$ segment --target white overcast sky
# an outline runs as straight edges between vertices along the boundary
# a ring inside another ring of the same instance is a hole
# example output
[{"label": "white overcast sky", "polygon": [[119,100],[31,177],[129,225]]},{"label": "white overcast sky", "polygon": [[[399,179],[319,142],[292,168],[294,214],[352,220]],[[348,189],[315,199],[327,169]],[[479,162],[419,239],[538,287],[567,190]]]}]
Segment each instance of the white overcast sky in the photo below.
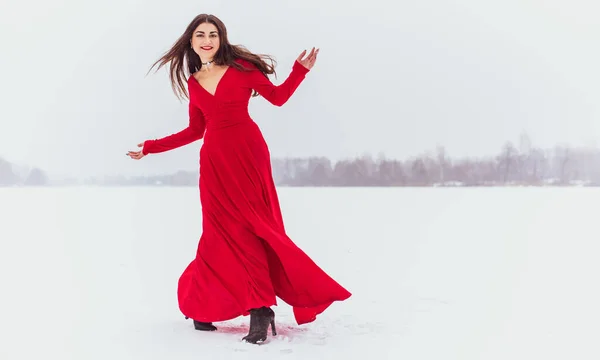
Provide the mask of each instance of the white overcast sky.
[{"label": "white overcast sky", "polygon": [[177,38],[196,14],[206,12],[219,16],[227,24],[231,42],[247,45],[252,51],[273,54],[279,62],[277,83],[288,74],[294,59],[304,49],[314,45],[321,48],[319,61],[290,102],[282,108],[273,107],[261,98],[252,100],[251,114],[263,130],[274,157],[324,155],[336,159],[370,153],[405,159],[444,144],[451,156],[480,156],[496,153],[507,140],[517,141],[522,130],[529,133],[535,145],[550,147],[562,142],[577,145],[594,144],[600,137],[600,29],[598,0],[494,0],[344,1],[332,0],[202,1],[180,0],[161,1],[1,0],[0,5],[0,156],[18,164],[39,166],[58,176],[82,176],[116,174],[145,174],[197,169],[199,142],[171,153],[155,155],[136,162],[124,155],[143,139],[159,137],[178,131],[187,124],[187,104],[179,102],[172,93],[164,71],[146,76],[148,68]]}]

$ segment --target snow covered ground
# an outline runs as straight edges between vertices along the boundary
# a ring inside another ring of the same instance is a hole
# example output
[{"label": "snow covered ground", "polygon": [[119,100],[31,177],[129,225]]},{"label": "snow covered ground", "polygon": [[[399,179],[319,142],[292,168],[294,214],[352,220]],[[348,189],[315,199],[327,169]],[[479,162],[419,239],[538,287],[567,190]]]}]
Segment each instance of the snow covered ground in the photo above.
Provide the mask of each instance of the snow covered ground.
[{"label": "snow covered ground", "polygon": [[312,324],[296,327],[289,307],[282,302],[275,310],[280,334],[259,347],[239,341],[247,332],[249,317],[216,324],[221,329],[214,333],[199,332],[178,312],[176,294],[177,277],[194,255],[201,228],[198,194],[195,188],[87,188],[0,189],[0,359],[154,360],[159,359],[429,359],[433,360],[600,359],[600,231],[600,190],[589,188],[553,189],[457,189],[453,188],[399,189],[327,189],[279,188],[288,233],[317,263],[354,294],[348,301],[335,304]]}]

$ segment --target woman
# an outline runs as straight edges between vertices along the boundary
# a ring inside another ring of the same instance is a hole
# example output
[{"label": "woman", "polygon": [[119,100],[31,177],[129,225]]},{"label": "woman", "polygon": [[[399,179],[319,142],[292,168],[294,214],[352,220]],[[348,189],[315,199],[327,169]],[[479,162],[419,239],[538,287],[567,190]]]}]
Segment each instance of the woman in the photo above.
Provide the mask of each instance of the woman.
[{"label": "woman", "polygon": [[[277,107],[286,103],[315,63],[319,50],[303,51],[295,62],[288,78],[279,86],[273,85],[267,76],[274,73],[273,60],[267,56],[259,56],[228,42],[226,26],[214,15],[202,14],[193,19],[183,34],[169,51],[152,66],[170,64],[171,86],[180,98],[189,98],[189,126],[177,133],[137,145],[143,149],[127,154],[134,159],[174,149],[204,138],[200,153],[200,197],[202,209],[202,233],[195,258],[184,271],[178,282],[178,298],[180,310],[188,318],[192,318],[197,330],[216,330],[212,322],[229,320],[242,315],[250,315],[250,330],[243,340],[252,343],[263,342],[267,337],[269,323],[275,335],[274,314],[270,307],[276,305],[276,296],[293,307],[296,323],[301,324],[311,322],[334,302],[348,299],[351,294],[326,274],[286,235],[271,169],[269,150],[259,128],[249,115],[248,106],[250,97],[260,95]],[[264,58],[271,60],[271,66],[265,62]],[[186,81],[186,69],[190,75]]]}]

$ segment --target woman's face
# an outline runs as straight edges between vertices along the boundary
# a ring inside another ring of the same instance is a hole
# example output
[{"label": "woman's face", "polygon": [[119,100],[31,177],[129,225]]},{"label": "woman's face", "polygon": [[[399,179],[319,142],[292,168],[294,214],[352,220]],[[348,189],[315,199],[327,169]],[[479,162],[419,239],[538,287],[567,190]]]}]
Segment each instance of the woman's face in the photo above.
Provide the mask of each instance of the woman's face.
[{"label": "woman's face", "polygon": [[193,49],[200,57],[204,61],[208,61],[212,59],[219,49],[220,43],[220,38],[216,26],[211,23],[202,23],[193,31],[191,42]]}]

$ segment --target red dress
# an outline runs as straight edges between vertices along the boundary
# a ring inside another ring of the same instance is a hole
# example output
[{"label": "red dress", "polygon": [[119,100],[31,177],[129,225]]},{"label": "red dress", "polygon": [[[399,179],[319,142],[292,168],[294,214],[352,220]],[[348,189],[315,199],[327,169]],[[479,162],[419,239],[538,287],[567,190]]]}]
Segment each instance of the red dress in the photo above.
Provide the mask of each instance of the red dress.
[{"label": "red dress", "polygon": [[195,259],[185,269],[178,282],[178,299],[180,309],[185,316],[203,322],[223,321],[249,314],[250,309],[276,305],[276,296],[292,306],[297,324],[310,323],[335,301],[342,301],[350,297],[350,293],[329,276],[317,265],[286,235],[272,173],[269,150],[259,128],[249,115],[248,105],[253,89],[274,105],[281,106],[288,100],[306,76],[308,70],[296,61],[288,78],[277,87],[248,61],[236,60],[252,71],[242,71],[230,66],[221,78],[214,95],[205,90],[192,75],[188,78],[189,102],[189,126],[178,133],[159,139],[146,141],[143,148],[144,154],[164,152],[204,138],[200,153],[200,197],[202,209],[202,231]]}]

